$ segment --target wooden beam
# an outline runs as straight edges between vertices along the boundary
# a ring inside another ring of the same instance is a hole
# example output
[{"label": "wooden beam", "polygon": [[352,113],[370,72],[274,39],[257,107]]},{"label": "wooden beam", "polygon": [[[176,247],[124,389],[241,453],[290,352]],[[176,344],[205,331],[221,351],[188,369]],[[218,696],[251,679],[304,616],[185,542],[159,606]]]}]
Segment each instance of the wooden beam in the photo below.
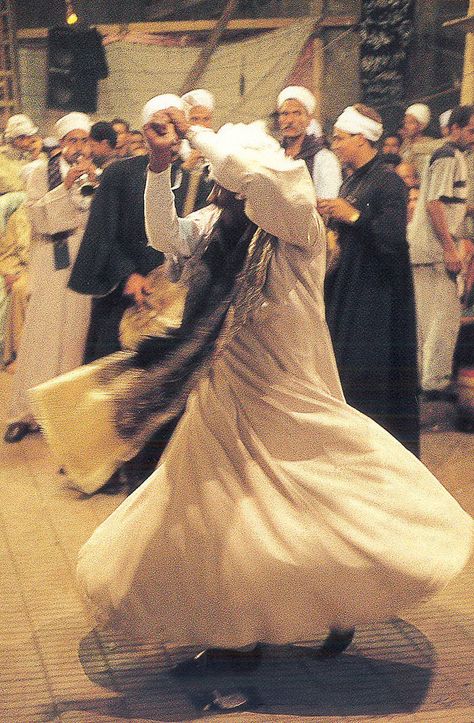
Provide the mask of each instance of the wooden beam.
[{"label": "wooden beam", "polygon": [[474,32],[474,14],[472,15],[468,15],[464,17],[451,20],[447,21],[442,24],[442,27],[449,28],[458,28],[466,32]]},{"label": "wooden beam", "polygon": [[[352,15],[348,16],[330,16],[316,20],[309,16],[282,18],[235,19],[228,23],[226,30],[231,31],[252,31],[269,30],[287,27],[293,24],[314,20],[316,27],[323,29],[345,27],[351,27],[359,21],[357,16]],[[124,31],[132,33],[191,33],[208,32],[214,30],[218,21],[201,20],[199,21],[177,21],[147,22],[123,24],[100,24],[95,26],[101,34],[106,35],[123,33]],[[48,32],[47,28],[18,29],[17,34],[18,39],[22,41],[46,39]]]},{"label": "wooden beam", "polygon": [[199,80],[206,68],[212,55],[217,47],[221,38],[238,5],[238,0],[228,0],[224,10],[215,27],[211,33],[205,45],[202,49],[197,59],[180,89],[179,95],[182,95],[195,88]]},{"label": "wooden beam", "polygon": [[[467,32],[465,38],[465,45],[463,71],[463,75],[460,98],[460,103],[463,105],[474,104],[474,35],[472,31],[474,30],[474,22],[470,27],[466,28]],[[469,0],[468,14],[474,21],[474,0]]]},{"label": "wooden beam", "polygon": [[312,90],[316,100],[315,118],[320,122],[324,120],[321,115],[323,104],[322,98],[323,88],[324,49],[322,38],[313,38],[313,57]]}]

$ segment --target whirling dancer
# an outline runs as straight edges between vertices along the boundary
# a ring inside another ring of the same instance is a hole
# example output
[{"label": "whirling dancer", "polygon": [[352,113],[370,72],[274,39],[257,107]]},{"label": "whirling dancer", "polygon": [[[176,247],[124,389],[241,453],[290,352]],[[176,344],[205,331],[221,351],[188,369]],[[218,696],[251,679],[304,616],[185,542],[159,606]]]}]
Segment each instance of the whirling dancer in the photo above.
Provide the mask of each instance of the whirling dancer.
[{"label": "whirling dancer", "polygon": [[[119,399],[120,384],[115,386],[115,422],[124,438],[142,434],[144,427],[156,427],[184,403],[185,410],[156,471],[98,528],[80,552],[78,575],[85,591],[108,623],[123,629],[127,635],[201,646],[205,650],[175,672],[241,669],[259,663],[258,642],[279,643],[313,639],[327,627],[333,629],[332,641],[349,643],[354,625],[388,617],[440,590],[463,568],[471,548],[472,520],[423,465],[385,430],[344,402],[324,315],[325,238],[322,222],[316,211],[313,185],[304,162],[286,158],[259,126],[238,124],[214,131],[189,125],[182,113],[172,107],[147,119],[145,130],[151,151],[145,201],[147,232],[152,245],[192,266],[182,326],[162,340],[147,340],[134,355],[117,356],[114,371],[130,369],[132,383]],[[184,137],[210,161],[216,181],[214,205],[181,220],[176,216],[170,182],[171,149],[177,135]]]}]

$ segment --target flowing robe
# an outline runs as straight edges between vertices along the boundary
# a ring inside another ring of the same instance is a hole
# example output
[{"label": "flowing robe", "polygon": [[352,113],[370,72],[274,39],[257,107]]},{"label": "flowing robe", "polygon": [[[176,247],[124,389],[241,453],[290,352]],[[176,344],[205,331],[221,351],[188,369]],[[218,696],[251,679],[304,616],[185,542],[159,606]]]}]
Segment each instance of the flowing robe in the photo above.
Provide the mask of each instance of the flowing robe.
[{"label": "flowing robe", "polygon": [[[44,163],[35,167],[28,180],[26,206],[32,226],[29,271],[30,295],[18,355],[9,414],[10,421],[34,421],[28,394],[28,389],[79,366],[82,361],[90,314],[90,299],[67,288],[71,267],[56,270],[54,259],[54,245],[51,239],[52,234],[69,231],[68,244],[71,265],[76,258],[88,214],[87,204],[76,189],[67,190],[62,183],[51,191],[48,187],[47,168]],[[64,178],[69,167],[62,159],[61,171]]]},{"label": "flowing robe", "polygon": [[[278,643],[312,638],[327,625],[345,626],[390,616],[441,588],[460,570],[470,553],[472,521],[427,469],[382,427],[344,403],[324,313],[323,282],[325,272],[324,229],[315,209],[313,184],[303,162],[222,147],[211,131],[197,131],[192,142],[212,162],[217,181],[245,198],[248,218],[279,239],[268,271],[264,300],[230,341],[195,388],[158,468],[95,532],[82,549],[77,573],[86,593],[98,609],[101,619],[124,629],[128,635],[194,644],[236,647],[260,641]],[[162,252],[189,255],[204,239],[213,214],[205,209],[179,221],[175,213],[168,173],[149,174],[145,200],[148,237]]]}]

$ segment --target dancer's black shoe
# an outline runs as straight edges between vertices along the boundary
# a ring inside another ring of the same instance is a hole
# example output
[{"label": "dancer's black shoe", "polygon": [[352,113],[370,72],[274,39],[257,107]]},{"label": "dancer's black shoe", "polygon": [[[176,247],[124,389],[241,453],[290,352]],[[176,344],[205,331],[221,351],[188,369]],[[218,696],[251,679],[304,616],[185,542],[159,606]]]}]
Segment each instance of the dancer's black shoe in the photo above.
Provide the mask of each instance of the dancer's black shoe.
[{"label": "dancer's black shoe", "polygon": [[247,651],[229,649],[213,648],[207,649],[202,651],[193,657],[180,662],[171,669],[171,674],[178,676],[193,676],[209,674],[232,673],[234,674],[251,672],[257,668],[260,664],[262,656],[262,651],[261,647],[257,645],[254,649]]},{"label": "dancer's black shoe", "polygon": [[337,656],[344,652],[351,643],[355,634],[355,627],[344,629],[332,628],[322,646],[315,651],[314,655],[319,658],[329,658]]}]

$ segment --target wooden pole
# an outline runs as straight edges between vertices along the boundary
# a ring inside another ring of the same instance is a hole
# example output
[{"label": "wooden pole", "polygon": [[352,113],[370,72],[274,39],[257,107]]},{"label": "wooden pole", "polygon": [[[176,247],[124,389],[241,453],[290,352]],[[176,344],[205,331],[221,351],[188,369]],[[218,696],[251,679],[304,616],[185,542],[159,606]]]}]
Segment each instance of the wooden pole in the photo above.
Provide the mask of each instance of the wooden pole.
[{"label": "wooden pole", "polygon": [[180,95],[194,89],[198,81],[204,72],[212,55],[216,48],[229,22],[237,9],[238,0],[228,0],[225,8],[214,29],[210,35],[207,41],[195,63],[191,69],[186,79],[179,92]]},{"label": "wooden pole", "polygon": [[[474,33],[469,29],[466,33],[463,73],[460,102],[463,105],[474,104]],[[468,15],[474,15],[474,0],[469,0],[469,6]]]}]

